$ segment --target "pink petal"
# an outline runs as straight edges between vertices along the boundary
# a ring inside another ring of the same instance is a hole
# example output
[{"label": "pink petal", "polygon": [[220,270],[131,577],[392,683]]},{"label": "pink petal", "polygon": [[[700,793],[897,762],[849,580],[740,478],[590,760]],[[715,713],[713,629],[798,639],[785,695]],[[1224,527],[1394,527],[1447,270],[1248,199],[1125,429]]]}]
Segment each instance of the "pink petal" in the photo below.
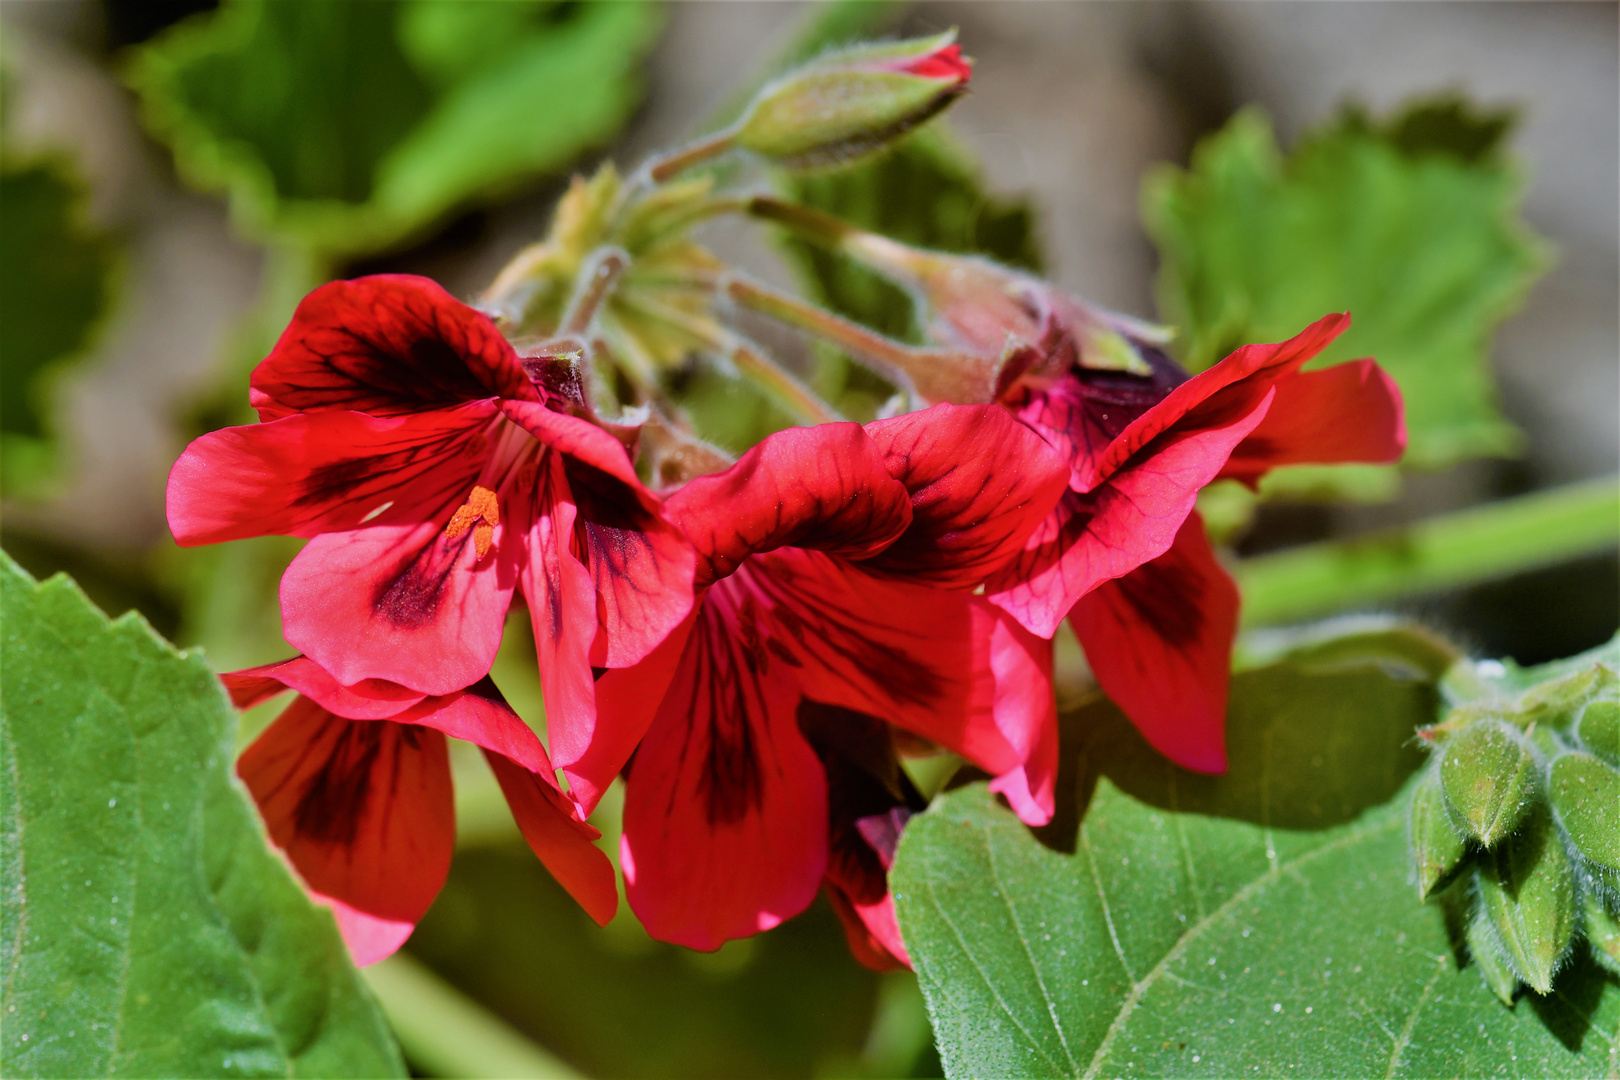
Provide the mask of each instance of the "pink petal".
[{"label": "pink petal", "polygon": [[312,699],[323,708],[346,719],[367,720],[394,718],[422,701],[426,695],[383,680],[366,680],[346,688],[318,665],[306,657],[298,656],[286,661],[220,675],[237,708],[247,709],[287,690],[294,690]]},{"label": "pink petal", "polygon": [[377,678],[433,696],[455,692],[485,676],[494,660],[517,575],[515,550],[503,540],[503,530],[515,528],[511,520],[496,528],[494,553],[479,561],[470,531],[451,541],[438,524],[379,526],[315,537],[298,555],[283,576],[280,592],[285,639],[347,686]]}]

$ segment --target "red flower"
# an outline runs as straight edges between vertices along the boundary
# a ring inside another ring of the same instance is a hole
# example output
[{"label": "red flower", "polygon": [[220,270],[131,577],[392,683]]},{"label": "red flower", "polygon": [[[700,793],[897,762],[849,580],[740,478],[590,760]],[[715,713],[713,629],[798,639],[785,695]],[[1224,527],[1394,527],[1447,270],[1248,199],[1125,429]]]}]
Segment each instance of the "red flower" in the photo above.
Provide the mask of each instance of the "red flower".
[{"label": "red flower", "polygon": [[1037,279],[980,259],[920,251],[876,235],[842,231],[839,248],[905,283],[928,306],[929,334],[941,349],[914,353],[906,370],[918,391],[929,400],[1001,401],[1071,461],[1069,490],[1023,551],[988,583],[988,597],[1033,631],[1049,638],[1069,615],[1100,684],[1156,747],[1181,764],[1204,771],[1224,770],[1224,722],[1230,654],[1239,600],[1235,584],[1220,568],[1193,510],[1199,489],[1218,478],[1235,478],[1253,486],[1268,469],[1289,463],[1392,462],[1405,450],[1405,432],[1399,388],[1372,360],[1362,360],[1311,372],[1299,370],[1349,325],[1348,315],[1329,315],[1282,345],[1248,345],[1191,379],[1155,346],[1168,339],[1158,328],[1090,306]]},{"label": "red flower", "polygon": [[599,925],[607,923],[618,907],[612,864],[592,842],[601,835],[557,784],[541,742],[507,704],[487,676],[466,690],[433,697],[381,679],[345,687],[310,659],[301,658],[221,676],[238,707],[247,708],[291,688],[300,694],[242,754],[236,768],[256,800],[273,841],[285,852],[315,898],[332,909],[355,963],[366,966],[397,951],[441,888],[449,868],[455,840],[454,809],[446,735],[474,742],[484,751],[526,840],[549,870]]},{"label": "red flower", "polygon": [[1035,436],[996,407],[940,407],[871,425],[835,424],[778,432],[724,473],[695,479],[667,499],[667,510],[698,546],[700,598],[689,621],[639,667],[606,675],[598,686],[605,722],[596,769],[605,784],[640,739],[628,778],[621,857],[630,903],[652,936],[704,949],[771,927],[806,907],[825,877],[835,887],[849,879],[828,856],[849,838],[850,813],[828,816],[843,768],[824,765],[829,711],[876,731],[869,755],[879,769],[893,754],[891,727],[951,749],[998,777],[995,783],[1027,821],[1049,819],[1056,748],[1048,648],[970,591],[1023,543],[1063,488],[1064,464]]},{"label": "red flower", "polygon": [[475,683],[489,670],[515,589],[527,600],[537,642],[553,755],[566,772],[588,744],[594,724],[593,668],[622,667],[640,660],[689,612],[693,556],[688,545],[637,479],[621,443],[527,379],[518,356],[490,321],[424,278],[377,276],[324,285],[305,298],[273,351],[253,374],[251,398],[263,422],[211,433],[192,443],[173,467],[168,490],[169,524],[182,546],[275,533],[313,538],[282,577],[281,602],[285,637],[346,686],[381,679],[427,695],[447,695]]}]

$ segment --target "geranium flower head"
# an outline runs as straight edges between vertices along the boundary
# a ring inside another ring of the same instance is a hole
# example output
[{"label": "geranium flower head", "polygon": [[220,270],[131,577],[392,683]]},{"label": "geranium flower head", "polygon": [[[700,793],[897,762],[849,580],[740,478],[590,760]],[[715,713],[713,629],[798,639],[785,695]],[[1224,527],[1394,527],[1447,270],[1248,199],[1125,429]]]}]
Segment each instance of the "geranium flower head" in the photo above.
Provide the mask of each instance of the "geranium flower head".
[{"label": "geranium flower head", "polygon": [[617,890],[610,861],[593,843],[601,834],[586,822],[577,804],[560,790],[542,744],[487,678],[449,695],[430,696],[380,679],[345,687],[307,657],[221,676],[238,707],[247,708],[291,689],[299,695],[242,753],[236,768],[258,805],[273,842],[285,853],[315,899],[332,910],[355,963],[366,966],[393,953],[408,937],[443,885],[455,845],[454,805],[446,736],[481,746],[528,844],[563,886],[600,925],[617,910]]},{"label": "geranium flower head", "polygon": [[213,432],[193,442],[175,463],[168,484],[168,517],[176,540],[185,546],[274,533],[311,538],[282,578],[283,635],[345,686],[381,679],[435,697],[475,684],[490,669],[514,591],[526,599],[535,633],[554,756],[565,771],[588,743],[594,723],[593,670],[638,662],[689,612],[693,552],[637,478],[621,441],[528,377],[518,356],[491,321],[424,278],[383,275],[324,285],[304,299],[276,346],[253,374],[251,395],[262,423]]},{"label": "geranium flower head", "polygon": [[602,739],[598,773],[610,778],[639,740],[628,777],[622,859],[630,903],[653,936],[703,949],[768,928],[804,909],[823,882],[876,911],[870,882],[839,870],[856,830],[855,818],[830,809],[858,775],[845,767],[850,754],[827,730],[844,722],[871,734],[871,761],[893,761],[896,730],[951,749],[997,777],[996,785],[1027,821],[1050,817],[1056,749],[1049,649],[972,590],[1018,549],[1063,490],[1067,467],[1041,440],[997,406],[941,407],[865,426],[843,423],[783,431],[766,439],[724,472],[692,480],[668,498],[667,509],[698,547],[700,599],[687,623],[639,667],[604,675],[599,692],[616,746]]}]

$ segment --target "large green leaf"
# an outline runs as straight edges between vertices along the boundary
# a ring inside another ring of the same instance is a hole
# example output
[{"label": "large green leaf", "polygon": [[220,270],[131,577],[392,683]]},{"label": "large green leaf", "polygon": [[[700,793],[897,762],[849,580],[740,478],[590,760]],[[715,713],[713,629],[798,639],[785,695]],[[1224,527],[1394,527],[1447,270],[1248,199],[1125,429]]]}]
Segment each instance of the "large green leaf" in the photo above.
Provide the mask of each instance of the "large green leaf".
[{"label": "large green leaf", "polygon": [[37,585],[0,553],[0,606],[4,699],[0,714],[0,884],[4,929],[0,936],[0,1072],[7,1076],[316,1076],[403,1075],[403,1067],[380,1014],[350,963],[329,913],[313,905],[269,846],[242,790],[231,774],[237,719],[212,672],[199,656],[176,653],[132,613],[110,624],[65,576]]},{"label": "large green leaf", "polygon": [[46,381],[53,366],[72,360],[88,346],[109,305],[118,251],[112,239],[93,230],[83,220],[83,191],[67,163],[51,159],[21,164],[7,160],[0,168],[0,325],[6,329],[0,339],[0,437],[4,437],[4,486],[10,496],[42,479],[51,462],[47,425]]},{"label": "large green leaf", "polygon": [[1151,1075],[1591,1075],[1608,1071],[1620,1024],[1620,988],[1586,962],[1565,971],[1554,996],[1502,1008],[1475,970],[1458,969],[1460,924],[1415,897],[1405,827],[1408,778],[1423,758],[1412,745],[1413,728],[1435,719],[1437,669],[1422,648],[1392,648],[1388,637],[1314,643],[1308,651],[1234,676],[1228,727],[1230,771],[1217,778],[1180,771],[1151,750],[1113,707],[1101,699],[1067,716],[1058,820],[1036,836],[976,784],[948,794],[907,826],[891,877],[901,926],[925,992],[943,1060],[950,1076]]},{"label": "large green leaf", "polygon": [[1196,149],[1190,170],[1163,167],[1144,182],[1143,218],[1162,256],[1158,293],[1162,318],[1182,329],[1181,356],[1193,370],[1203,369],[1246,341],[1281,341],[1329,311],[1350,311],[1354,324],[1316,366],[1372,355],[1397,379],[1405,397],[1410,437],[1407,464],[1439,468],[1470,457],[1513,453],[1522,439],[1500,414],[1488,354],[1494,328],[1516,307],[1547,262],[1546,247],[1517,216],[1524,183],[1498,145],[1510,118],[1500,115],[1476,116],[1457,101],[1421,103],[1381,127],[1354,110],[1303,138],[1288,156],[1281,153],[1263,114],[1245,110]]},{"label": "large green leaf", "polygon": [[199,187],[228,192],[236,222],[251,234],[287,237],[337,257],[379,250],[418,232],[461,204],[491,196],[528,177],[561,167],[587,147],[605,139],[626,119],[639,93],[634,71],[660,23],[655,9],[640,3],[574,4],[535,0],[507,3],[462,3],[455,0],[377,0],[365,3],[312,4],[230,0],[219,13],[185,23],[139,52],[131,73],[150,127],[173,147],[182,174]]}]

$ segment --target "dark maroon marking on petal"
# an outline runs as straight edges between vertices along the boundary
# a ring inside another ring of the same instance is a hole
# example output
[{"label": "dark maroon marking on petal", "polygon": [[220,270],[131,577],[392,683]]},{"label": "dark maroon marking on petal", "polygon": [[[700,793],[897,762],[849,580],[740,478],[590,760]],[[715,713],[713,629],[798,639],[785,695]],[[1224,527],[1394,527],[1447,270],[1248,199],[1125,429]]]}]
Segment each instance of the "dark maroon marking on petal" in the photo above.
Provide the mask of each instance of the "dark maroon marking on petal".
[{"label": "dark maroon marking on petal", "polygon": [[510,708],[509,704],[490,676],[487,675],[464,689],[466,693],[505,707]]},{"label": "dark maroon marking on petal", "polygon": [[450,541],[437,534],[393,580],[380,583],[373,600],[373,609],[380,616],[401,629],[415,629],[433,622],[450,575],[454,572],[462,550],[472,537],[469,531],[461,539]]},{"label": "dark maroon marking on petal", "polygon": [[859,821],[900,810],[913,813],[927,806],[898,762],[889,725],[869,715],[803,698],[797,710],[798,726],[822,762],[828,784],[829,835],[828,876],[855,900],[866,905],[881,900],[887,889],[885,860],[862,833]]},{"label": "dark maroon marking on petal", "polygon": [[768,725],[768,700],[762,680],[769,672],[769,658],[760,646],[757,629],[744,629],[759,617],[750,595],[738,611],[728,610],[727,597],[717,596],[701,610],[686,649],[694,668],[690,721],[698,730],[686,746],[698,745],[702,735],[707,737],[704,760],[699,771],[698,791],[705,800],[705,814],[710,826],[720,827],[734,823],[762,809],[764,793],[757,724]]},{"label": "dark maroon marking on petal", "polygon": [[1176,648],[1186,647],[1201,640],[1205,581],[1190,568],[1166,559],[1146,563],[1115,581],[1120,593],[1146,624],[1150,624],[1166,642]]},{"label": "dark maroon marking on petal", "polygon": [[793,586],[794,574],[779,560],[771,562],[769,573],[744,570],[750,585],[771,603],[774,622],[792,638],[792,644],[773,637],[782,649],[815,656],[855,669],[903,701],[923,706],[938,700],[943,690],[937,673],[915,662],[915,658],[866,634],[865,621],[843,612],[832,612],[803,603]]},{"label": "dark maroon marking on petal", "polygon": [[311,775],[297,802],[294,818],[296,833],[317,842],[347,846],[354,844],[361,817],[377,777],[377,760],[387,747],[391,760],[387,763],[390,788],[397,782],[400,746],[413,750],[421,748],[417,726],[386,721],[335,721],[346,724],[331,749],[326,761]]},{"label": "dark maroon marking on petal", "polygon": [[483,435],[471,427],[426,443],[410,442],[407,432],[402,432],[402,448],[328,463],[311,468],[303,478],[291,505],[298,508],[319,507],[333,502],[358,500],[368,495],[380,500],[390,493],[407,488],[416,504],[436,505],[464,495],[461,478],[456,470],[446,470],[442,476],[435,478],[435,468],[456,455],[478,449]]}]

